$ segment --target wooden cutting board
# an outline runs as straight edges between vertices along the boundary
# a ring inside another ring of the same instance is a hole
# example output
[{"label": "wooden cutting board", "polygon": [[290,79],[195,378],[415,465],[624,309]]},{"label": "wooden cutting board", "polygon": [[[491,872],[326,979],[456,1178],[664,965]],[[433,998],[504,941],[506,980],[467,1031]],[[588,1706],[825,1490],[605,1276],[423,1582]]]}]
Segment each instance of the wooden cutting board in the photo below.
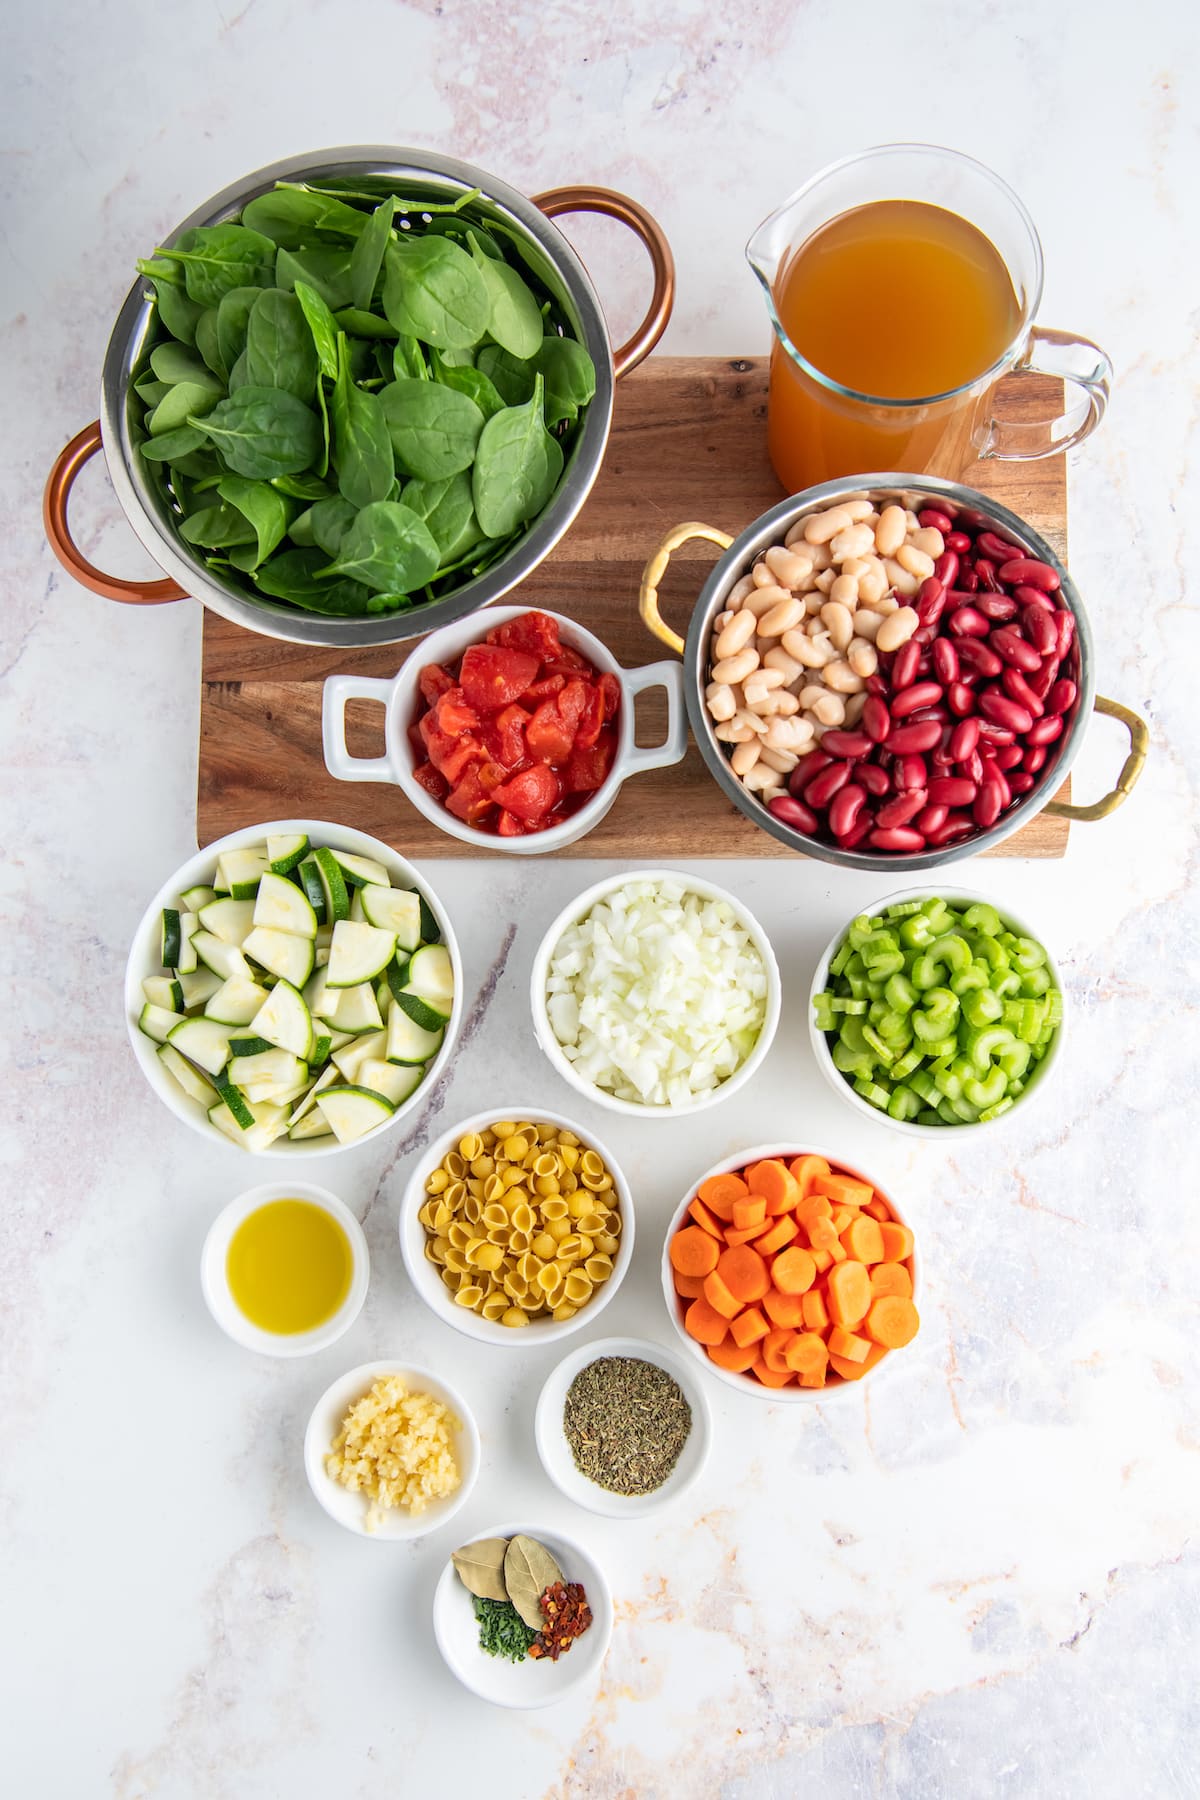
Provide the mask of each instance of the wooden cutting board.
[{"label": "wooden cutting board", "polygon": [[[736,535],[783,496],[765,453],[766,359],[655,358],[619,384],[610,446],[593,492],[563,542],[507,601],[521,600],[575,617],[601,638],[625,667],[661,660],[665,653],[636,617],[641,568],[667,527],[696,518]],[[283,643],[250,632],[205,611],[196,835],[201,846],[233,830],[283,816],[326,818],[369,832],[408,856],[467,856],[481,853],[433,827],[388,783],[342,783],[329,776],[322,761],[322,682],[337,671],[390,677],[420,642],[346,651]],[[737,811],[711,778],[693,744],[680,765],[629,779],[609,814],[586,838],[560,853],[580,858],[671,858],[793,855]],[[1066,462],[1061,456],[1035,463],[981,462],[971,480],[1027,520],[1066,558]],[[676,554],[661,591],[663,613],[682,634],[716,549],[696,542]],[[1061,383],[1030,375],[1004,384],[998,411],[1006,420],[1039,419],[1061,410]],[[1068,822],[1042,814],[989,855],[1060,857],[1066,852]],[[382,707],[358,701],[347,710],[347,741],[353,755],[382,754]],[[651,694],[639,705],[639,742],[661,740],[663,701]]]}]

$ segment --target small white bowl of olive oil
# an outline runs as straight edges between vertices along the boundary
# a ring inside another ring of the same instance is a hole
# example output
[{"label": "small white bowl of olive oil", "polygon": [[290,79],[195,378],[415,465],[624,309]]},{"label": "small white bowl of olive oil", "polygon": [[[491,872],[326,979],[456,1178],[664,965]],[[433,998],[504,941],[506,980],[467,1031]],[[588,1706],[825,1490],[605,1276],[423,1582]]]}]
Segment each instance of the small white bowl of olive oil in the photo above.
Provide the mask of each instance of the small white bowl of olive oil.
[{"label": "small white bowl of olive oil", "polygon": [[369,1284],[369,1253],[362,1227],[346,1205],[330,1191],[303,1181],[261,1185],[238,1196],[221,1211],[207,1235],[201,1257],[201,1284],[206,1304],[217,1323],[238,1345],[274,1357],[298,1357],[322,1350],[340,1338],[359,1315]]}]

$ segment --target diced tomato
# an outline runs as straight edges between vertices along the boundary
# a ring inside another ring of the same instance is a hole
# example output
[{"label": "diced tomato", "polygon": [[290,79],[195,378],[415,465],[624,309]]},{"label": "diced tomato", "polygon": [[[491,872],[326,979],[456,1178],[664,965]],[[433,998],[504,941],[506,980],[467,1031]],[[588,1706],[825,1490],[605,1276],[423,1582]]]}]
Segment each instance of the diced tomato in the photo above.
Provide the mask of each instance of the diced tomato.
[{"label": "diced tomato", "polygon": [[544,671],[546,675],[561,673],[568,675],[581,674],[593,678],[596,672],[593,667],[582,654],[563,644],[553,657],[546,657]]},{"label": "diced tomato", "polygon": [[448,782],[429,761],[422,761],[413,769],[413,778],[420,785],[436,800],[443,801],[450,791]]},{"label": "diced tomato", "polygon": [[616,734],[611,728],[604,728],[594,745],[583,746],[577,741],[565,770],[565,782],[568,793],[593,793],[602,786],[612,766],[616,749]]},{"label": "diced tomato", "polygon": [[528,653],[543,661],[555,659],[561,652],[557,621],[544,612],[532,610],[488,631],[487,643]]},{"label": "diced tomato", "polygon": [[559,779],[553,770],[544,765],[535,765],[519,771],[493,790],[492,798],[500,806],[528,825],[539,822],[558,802],[561,791]]},{"label": "diced tomato", "polygon": [[546,764],[564,763],[570,754],[579,724],[587,705],[588,691],[586,684],[574,677],[554,699],[543,702],[529,722],[526,733],[529,755]]},{"label": "diced tomato", "polygon": [[514,837],[526,834],[526,827],[515,815],[506,810],[501,810],[497,827],[497,835],[504,837]]},{"label": "diced tomato", "polygon": [[433,707],[442,694],[448,691],[455,685],[452,677],[443,666],[434,663],[425,666],[421,669],[418,679],[419,691],[427,706]]},{"label": "diced tomato", "polygon": [[589,687],[587,693],[587,703],[577,726],[574,743],[576,749],[587,748],[596,743],[604,720],[604,692],[597,681]]},{"label": "diced tomato", "polygon": [[620,701],[620,686],[616,677],[610,673],[606,672],[599,676],[598,681],[604,697],[604,717],[606,721],[612,719],[618,712]]},{"label": "diced tomato", "polygon": [[489,756],[508,770],[515,769],[526,757],[525,729],[529,717],[521,706],[514,704],[504,708],[484,724],[483,741]]},{"label": "diced tomato", "polygon": [[447,810],[467,823],[477,824],[493,806],[492,795],[484,788],[478,764],[467,768],[446,801]]},{"label": "diced tomato", "polygon": [[434,709],[439,727],[447,735],[454,736],[463,731],[475,731],[480,722],[477,712],[466,700],[461,686],[454,686],[440,694]]},{"label": "diced tomato", "polygon": [[441,729],[436,711],[425,715],[420,722],[420,733],[426,747],[429,761],[451,786],[457,785],[462,773],[472,762],[484,760],[485,752],[481,743],[467,731],[454,736]]},{"label": "diced tomato", "polygon": [[484,792],[490,795],[509,778],[510,771],[496,761],[489,759],[478,765],[479,780]]},{"label": "diced tomato", "polygon": [[488,644],[476,644],[467,649],[461,661],[460,680],[465,700],[481,714],[494,714],[517,700],[529,687],[539,673],[539,658],[527,652]]}]

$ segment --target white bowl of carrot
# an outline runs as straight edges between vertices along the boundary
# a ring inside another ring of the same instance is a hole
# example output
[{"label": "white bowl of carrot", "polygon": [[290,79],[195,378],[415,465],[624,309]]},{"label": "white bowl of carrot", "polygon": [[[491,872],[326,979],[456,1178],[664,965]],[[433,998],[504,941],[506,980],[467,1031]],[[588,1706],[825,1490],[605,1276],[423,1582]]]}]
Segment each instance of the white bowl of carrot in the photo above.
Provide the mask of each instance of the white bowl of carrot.
[{"label": "white bowl of carrot", "polygon": [[776,1144],[753,1147],[718,1164],[689,1189],[665,1236],[661,1278],[668,1312],[687,1352],[726,1386],[773,1402],[820,1402],[841,1397],[896,1362],[895,1352],[913,1341],[919,1326],[920,1265],[912,1229],[894,1200],[861,1170],[820,1151]]}]

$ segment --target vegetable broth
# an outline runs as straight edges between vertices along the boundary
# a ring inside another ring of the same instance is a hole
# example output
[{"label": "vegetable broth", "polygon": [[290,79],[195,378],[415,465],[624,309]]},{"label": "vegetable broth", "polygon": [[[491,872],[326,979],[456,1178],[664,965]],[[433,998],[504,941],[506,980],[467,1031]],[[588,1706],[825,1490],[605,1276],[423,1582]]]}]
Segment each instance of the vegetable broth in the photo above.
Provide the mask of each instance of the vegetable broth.
[{"label": "vegetable broth", "polygon": [[352,1251],[343,1227],[322,1207],[305,1200],[283,1199],[268,1203],[250,1214],[234,1232],[227,1255],[227,1277],[234,1302],[249,1321],[263,1330],[286,1336],[315,1329],[336,1314],[349,1292],[352,1272]]}]

